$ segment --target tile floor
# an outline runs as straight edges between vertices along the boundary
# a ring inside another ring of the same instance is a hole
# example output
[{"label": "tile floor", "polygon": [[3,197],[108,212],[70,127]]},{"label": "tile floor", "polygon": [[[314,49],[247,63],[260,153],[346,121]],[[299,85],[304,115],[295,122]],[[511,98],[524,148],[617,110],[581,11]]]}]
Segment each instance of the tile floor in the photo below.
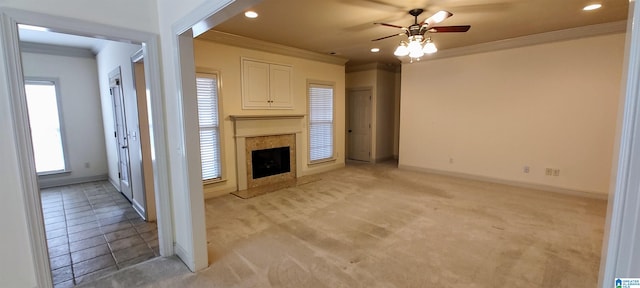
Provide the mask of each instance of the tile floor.
[{"label": "tile floor", "polygon": [[157,229],[156,223],[147,223],[136,213],[128,200],[107,181],[100,181],[66,186],[42,189],[41,196],[44,220],[54,287],[70,287],[96,278],[131,265],[159,256]]}]

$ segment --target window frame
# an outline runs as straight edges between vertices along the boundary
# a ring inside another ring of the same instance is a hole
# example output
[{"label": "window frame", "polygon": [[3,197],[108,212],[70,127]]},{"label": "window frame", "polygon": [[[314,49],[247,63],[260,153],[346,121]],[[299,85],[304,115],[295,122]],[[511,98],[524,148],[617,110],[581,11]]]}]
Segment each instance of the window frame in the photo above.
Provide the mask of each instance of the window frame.
[{"label": "window frame", "polygon": [[[24,79],[26,103],[28,108],[28,97],[26,94],[26,85],[41,85],[50,84],[54,86],[56,95],[55,94],[57,108],[60,133],[60,140],[62,149],[64,165],[64,169],[41,172],[36,172],[38,176],[58,175],[61,174],[70,173],[72,170],[70,165],[68,149],[67,148],[67,139],[65,131],[64,118],[61,88],[59,78],[53,77],[30,77],[25,76]],[[33,135],[30,130],[29,136],[33,146]],[[31,116],[29,116],[29,127],[31,124]],[[31,151],[34,153],[34,161],[35,159],[35,151]]]},{"label": "window frame", "polygon": [[[213,70],[201,69],[197,69],[195,77],[196,79],[201,78],[207,78],[211,79],[215,77],[216,85],[217,89],[216,94],[217,99],[218,125],[217,127],[219,139],[218,146],[219,144],[218,150],[220,154],[219,158],[220,176],[216,178],[206,179],[202,179],[203,185],[212,184],[218,183],[226,181],[225,165],[223,165],[225,156],[224,158],[223,131],[223,122],[222,114],[223,116],[222,107],[222,97],[221,93],[222,89],[221,87],[220,72]],[[201,128],[199,121],[199,115],[198,117],[198,135]],[[199,144],[200,146],[200,139]]]},{"label": "window frame", "polygon": [[[307,101],[307,146],[308,150],[307,157],[307,162],[308,166],[311,166],[328,162],[332,162],[337,159],[336,154],[336,87],[335,82],[329,81],[316,80],[312,80],[308,79],[306,87]],[[311,151],[312,153],[311,144],[311,108],[312,110],[310,98],[311,96],[310,89],[314,86],[319,86],[325,88],[331,88],[332,92],[332,118],[331,122],[332,148],[332,155],[329,157],[315,160],[311,160]]]}]

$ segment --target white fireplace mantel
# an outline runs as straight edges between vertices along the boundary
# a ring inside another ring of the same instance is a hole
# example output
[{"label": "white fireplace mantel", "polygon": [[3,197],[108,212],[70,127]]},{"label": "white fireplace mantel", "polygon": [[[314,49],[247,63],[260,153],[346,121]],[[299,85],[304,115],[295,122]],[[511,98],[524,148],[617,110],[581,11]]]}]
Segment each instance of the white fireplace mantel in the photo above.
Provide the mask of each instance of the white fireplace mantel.
[{"label": "white fireplace mantel", "polygon": [[302,173],[303,153],[308,149],[303,149],[303,143],[301,134],[304,128],[304,114],[287,114],[285,115],[229,115],[230,119],[234,121],[234,135],[236,139],[236,162],[238,182],[238,191],[246,190],[248,186],[247,184],[246,143],[246,138],[250,137],[291,134],[295,134],[296,150],[296,174],[298,178]]}]

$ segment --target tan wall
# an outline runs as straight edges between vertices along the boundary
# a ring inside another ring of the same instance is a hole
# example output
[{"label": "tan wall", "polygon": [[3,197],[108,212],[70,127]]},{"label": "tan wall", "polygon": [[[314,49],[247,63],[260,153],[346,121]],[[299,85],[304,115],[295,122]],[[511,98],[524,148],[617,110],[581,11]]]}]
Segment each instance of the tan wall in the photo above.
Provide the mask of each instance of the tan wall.
[{"label": "tan wall", "polygon": [[394,159],[398,159],[399,151],[400,116],[401,82],[401,73],[395,73],[395,80],[394,103],[394,140],[393,155]]},{"label": "tan wall", "polygon": [[[403,65],[399,162],[401,166],[466,174],[510,181],[604,194],[608,192],[624,49],[624,34],[613,34],[437,60]],[[545,176],[546,167],[560,169],[560,176]],[[522,173],[525,165],[530,166],[530,174]]]},{"label": "tan wall", "polygon": [[[213,197],[237,190],[237,183],[233,123],[228,115],[270,115],[293,114],[307,114],[307,80],[316,80],[335,83],[335,137],[337,161],[310,166],[306,164],[308,159],[308,134],[306,130],[302,133],[303,141],[304,159],[297,159],[305,163],[301,176],[309,175],[344,166],[345,120],[345,77],[344,66],[314,61],[225,45],[209,41],[196,39],[194,43],[195,61],[198,72],[218,71],[221,83],[221,99],[222,127],[223,172],[226,176],[225,182],[205,186],[205,197]],[[293,79],[294,109],[286,110],[242,110],[241,93],[241,56],[275,63],[293,65]],[[305,116],[305,130],[308,120]]]},{"label": "tan wall", "polygon": [[397,130],[395,126],[396,108],[396,101],[399,82],[396,78],[397,73],[388,71],[381,69],[373,68],[368,70],[347,73],[346,76],[347,89],[357,89],[368,88],[372,89],[372,102],[371,137],[372,141],[371,146],[371,158],[373,162],[383,160],[394,158],[394,146],[397,141]]},{"label": "tan wall", "polygon": [[392,72],[384,70],[377,70],[377,78],[376,109],[376,146],[375,161],[379,161],[391,159],[393,158],[394,134],[394,110],[395,88],[395,72]]}]

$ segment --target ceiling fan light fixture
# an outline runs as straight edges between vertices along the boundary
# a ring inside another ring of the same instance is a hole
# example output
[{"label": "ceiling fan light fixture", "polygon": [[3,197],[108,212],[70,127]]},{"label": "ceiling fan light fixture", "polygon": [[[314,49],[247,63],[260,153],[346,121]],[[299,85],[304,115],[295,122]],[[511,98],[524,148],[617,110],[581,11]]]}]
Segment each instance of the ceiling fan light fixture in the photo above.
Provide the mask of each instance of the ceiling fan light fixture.
[{"label": "ceiling fan light fixture", "polygon": [[437,47],[436,46],[431,40],[429,37],[425,43],[423,50],[424,53],[427,54],[432,54],[438,51]]},{"label": "ceiling fan light fixture", "polygon": [[422,49],[417,50],[411,51],[410,50],[409,57],[414,58],[419,58],[423,56],[424,56],[424,51],[423,53]]},{"label": "ceiling fan light fixture", "polygon": [[423,56],[424,54],[422,44],[422,36],[416,35],[418,36],[413,36],[408,45],[409,55],[409,57],[414,58],[418,58]]},{"label": "ceiling fan light fixture", "polygon": [[409,50],[405,42],[401,42],[401,43],[396,49],[394,52],[394,55],[400,57],[406,56],[409,55]]}]

